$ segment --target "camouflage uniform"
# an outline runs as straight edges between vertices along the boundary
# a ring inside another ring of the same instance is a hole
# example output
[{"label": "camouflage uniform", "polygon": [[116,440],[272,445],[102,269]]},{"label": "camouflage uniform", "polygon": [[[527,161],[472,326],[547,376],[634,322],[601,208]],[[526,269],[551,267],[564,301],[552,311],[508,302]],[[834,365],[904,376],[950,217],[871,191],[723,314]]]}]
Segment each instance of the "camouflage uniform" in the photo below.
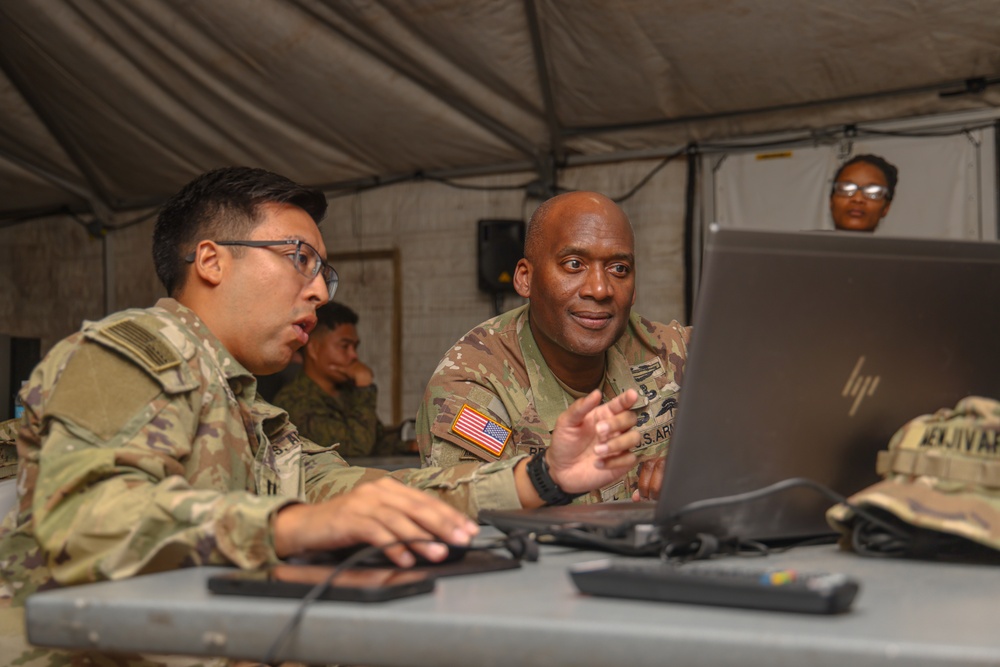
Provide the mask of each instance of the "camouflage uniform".
[{"label": "camouflage uniform", "polygon": [[[578,397],[556,379],[545,362],[530,330],[527,304],[486,322],[471,330],[445,355],[428,383],[416,420],[417,441],[424,465],[450,466],[471,461],[494,461],[535,452],[548,446],[557,417]],[[640,396],[632,408],[637,416],[641,439],[637,454],[644,460],[664,455],[671,433],[691,330],[675,322],[668,325],[652,322],[632,313],[626,331],[607,352],[607,368],[603,389],[605,401],[632,387]],[[456,425],[463,406],[512,431],[499,456],[457,433]],[[577,503],[629,498],[637,486],[638,476],[635,468],[624,480],[580,498]]]},{"label": "camouflage uniform", "polygon": [[287,411],[290,419],[296,426],[301,435],[317,443],[326,444],[340,443],[337,452],[345,458],[368,456],[389,456],[407,453],[407,444],[400,440],[398,430],[386,430],[376,414],[377,390],[374,384],[366,387],[343,386],[336,397],[329,395],[302,371],[274,397],[273,403]]},{"label": "camouflage uniform", "polygon": [[[0,539],[0,640],[6,641],[21,621],[20,610],[1,607],[22,604],[29,593],[60,585],[112,579],[194,565],[231,564],[250,569],[277,561],[269,525],[273,513],[292,502],[322,500],[369,480],[388,475],[432,493],[475,517],[481,507],[520,507],[510,462],[457,469],[382,471],[348,466],[331,446],[320,446],[298,435],[285,412],[256,397],[256,379],[234,359],[193,312],[171,299],[162,299],[154,308],[123,311],[96,323],[85,323],[82,331],[59,343],[36,368],[21,394],[26,418],[17,437],[19,507],[6,517]],[[36,650],[23,664],[73,664],[69,653]]]},{"label": "camouflage uniform", "polygon": [[16,476],[17,462],[15,439],[18,424],[20,420],[16,419],[10,419],[0,423],[0,480],[11,479]]}]

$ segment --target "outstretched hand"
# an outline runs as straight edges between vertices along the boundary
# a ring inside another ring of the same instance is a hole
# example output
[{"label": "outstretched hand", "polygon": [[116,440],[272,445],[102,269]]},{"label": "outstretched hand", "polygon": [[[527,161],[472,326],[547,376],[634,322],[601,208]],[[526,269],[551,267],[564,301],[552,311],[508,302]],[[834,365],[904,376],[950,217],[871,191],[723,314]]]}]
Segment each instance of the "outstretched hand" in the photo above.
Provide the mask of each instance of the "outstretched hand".
[{"label": "outstretched hand", "polygon": [[[437,540],[465,546],[478,531],[478,526],[462,513],[425,492],[406,486],[392,478],[382,478],[358,486],[350,491],[321,503],[290,505],[280,510],[273,520],[272,525],[276,553],[281,558],[312,550],[336,549],[361,544],[383,545],[408,540]],[[448,555],[447,547],[439,543],[419,542],[409,547],[399,544],[386,548],[384,554],[399,566],[408,567],[414,564],[415,559],[410,549],[433,561],[440,561]]]},{"label": "outstretched hand", "polygon": [[639,433],[635,430],[636,416],[629,410],[638,398],[637,392],[630,389],[601,405],[601,394],[599,389],[576,401],[558,417],[546,455],[550,475],[563,491],[570,493],[582,493],[605,487],[625,475],[636,463],[636,456],[630,451],[639,444]]}]

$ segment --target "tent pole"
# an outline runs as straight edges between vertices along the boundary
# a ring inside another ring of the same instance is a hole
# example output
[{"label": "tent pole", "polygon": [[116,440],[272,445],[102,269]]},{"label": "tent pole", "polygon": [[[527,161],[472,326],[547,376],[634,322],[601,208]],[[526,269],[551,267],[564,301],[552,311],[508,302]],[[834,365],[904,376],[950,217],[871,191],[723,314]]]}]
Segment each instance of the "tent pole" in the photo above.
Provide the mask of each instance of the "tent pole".
[{"label": "tent pole", "polygon": [[104,315],[106,316],[116,311],[116,298],[115,275],[113,258],[114,254],[114,234],[105,232],[102,237],[104,310]]}]

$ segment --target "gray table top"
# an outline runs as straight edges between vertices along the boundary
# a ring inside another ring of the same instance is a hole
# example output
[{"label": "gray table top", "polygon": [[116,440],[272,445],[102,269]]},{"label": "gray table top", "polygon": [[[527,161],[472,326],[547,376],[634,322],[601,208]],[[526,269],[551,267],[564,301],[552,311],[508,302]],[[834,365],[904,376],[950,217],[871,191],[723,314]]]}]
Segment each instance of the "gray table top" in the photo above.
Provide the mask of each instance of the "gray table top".
[{"label": "gray table top", "polygon": [[[310,607],[279,657],[310,663],[426,666],[463,665],[740,665],[864,666],[869,665],[1000,665],[1000,636],[996,621],[1000,590],[1000,573],[994,567],[862,558],[829,546],[802,548],[756,560],[754,564],[850,574],[862,583],[852,611],[835,617],[590,597],[578,594],[567,573],[569,564],[606,557],[600,553],[544,547],[541,560],[514,570],[441,579],[433,593],[384,603],[319,602]],[[296,600],[216,596],[206,590],[206,579],[223,568],[197,568],[35,594],[29,601],[26,617],[30,641],[40,645],[261,659],[296,608]]]}]

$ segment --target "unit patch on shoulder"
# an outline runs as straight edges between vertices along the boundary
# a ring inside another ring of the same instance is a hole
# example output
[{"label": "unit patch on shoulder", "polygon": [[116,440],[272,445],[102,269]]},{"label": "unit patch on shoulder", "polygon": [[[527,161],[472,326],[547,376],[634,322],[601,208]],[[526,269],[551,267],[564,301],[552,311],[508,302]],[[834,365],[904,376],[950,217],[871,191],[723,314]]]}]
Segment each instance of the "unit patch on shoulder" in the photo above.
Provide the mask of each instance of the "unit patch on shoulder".
[{"label": "unit patch on shoulder", "polygon": [[180,364],[181,360],[170,346],[151,332],[130,320],[123,320],[101,330],[100,334],[126,348],[136,355],[154,372],[160,372]]},{"label": "unit patch on shoulder", "polygon": [[467,404],[463,404],[451,426],[452,432],[486,451],[492,455],[499,458],[510,438],[511,430],[498,422],[489,418],[472,408]]}]

